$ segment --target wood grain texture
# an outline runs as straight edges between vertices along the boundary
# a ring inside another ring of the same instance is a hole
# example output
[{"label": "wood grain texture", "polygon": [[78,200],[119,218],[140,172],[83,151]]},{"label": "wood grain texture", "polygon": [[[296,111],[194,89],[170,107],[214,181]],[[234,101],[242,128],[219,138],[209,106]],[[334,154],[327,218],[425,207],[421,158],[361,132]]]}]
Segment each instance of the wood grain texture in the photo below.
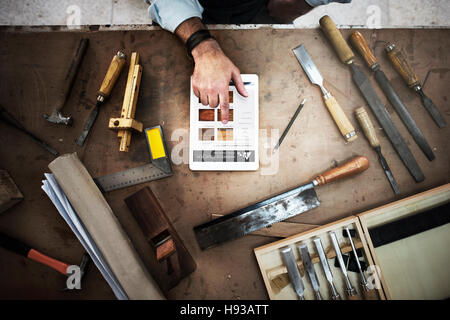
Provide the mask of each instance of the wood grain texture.
[{"label": "wood grain texture", "polygon": [[369,47],[364,37],[359,31],[356,31],[351,34],[350,39],[350,40],[352,44],[357,50],[361,55],[366,63],[369,67],[369,68],[373,69],[377,63],[377,60],[371,49]]},{"label": "wood grain texture", "polygon": [[319,22],[322,29],[325,34],[329,40],[332,44],[338,55],[340,59],[343,63],[348,64],[352,62],[354,58],[354,54],[353,52],[344,39],[341,33],[337,28],[334,22],[330,17],[326,15],[321,18]]},{"label": "wood grain texture", "polygon": [[109,97],[114,86],[126,62],[126,57],[120,53],[117,53],[112,59],[109,66],[105,76],[101,84],[98,94],[105,98]]},{"label": "wood grain texture", "polygon": [[405,82],[409,87],[413,87],[420,84],[419,80],[415,73],[410,66],[402,53],[398,48],[394,48],[394,50],[388,52],[388,57],[395,69],[401,76]]},{"label": "wood grain texture", "polygon": [[368,169],[369,165],[369,161],[366,157],[358,156],[343,164],[337,167],[327,171],[319,175],[315,179],[319,185],[323,185],[344,178],[351,176],[355,174],[360,173]]},{"label": "wood grain texture", "polygon": [[[347,142],[351,142],[357,139],[357,135],[355,134],[355,130],[352,124],[337,101],[333,96],[328,97],[330,98],[325,99],[325,103],[331,115],[338,127],[341,133]],[[353,133],[354,135],[348,138],[346,137],[349,135]]]},{"label": "wood grain texture", "polygon": [[[276,29],[264,27],[250,30],[212,30],[227,55],[243,73],[257,73],[260,80],[259,97],[261,133],[266,133],[260,139],[260,170],[256,172],[191,172],[185,162],[173,163],[174,176],[167,178],[103,194],[147,266],[149,246],[122,199],[149,185],[197,263],[197,270],[167,294],[170,299],[268,299],[268,294],[251,249],[272,242],[273,238],[258,236],[247,236],[206,252],[200,252],[191,227],[209,220],[211,212],[226,214],[295,187],[311,179],[313,175],[356,155],[364,155],[374,164],[379,160],[364,137],[347,145],[323,104],[322,95],[304,74],[291,50],[302,41],[307,48],[325,79],[325,83],[358,130],[357,120],[350,117],[354,109],[367,104],[351,80],[350,70],[341,62],[320,29]],[[164,30],[29,32],[16,28],[14,32],[0,31],[0,37],[7,46],[0,48],[0,72],[6,81],[0,81],[0,101],[25,126],[63,153],[76,151],[92,176],[97,177],[146,164],[150,159],[144,134],[134,134],[130,153],[118,153],[116,133],[106,128],[110,117],[118,117],[128,73],[122,72],[108,100],[102,105],[96,122],[84,147],[80,148],[74,142],[81,131],[113,55],[122,49],[129,59],[132,51],[139,51],[144,69],[136,116],[147,128],[157,124],[163,125],[169,153],[185,161],[185,156],[180,151],[189,137],[189,83],[193,68],[182,42]],[[53,157],[24,135],[0,122],[0,142],[5,148],[0,158],[0,168],[6,168],[25,197],[22,202],[0,215],[1,230],[14,234],[48,253],[72,263],[77,263],[84,250],[40,189],[42,177]],[[376,52],[380,64],[435,152],[436,159],[431,162],[418,155],[417,160],[427,179],[420,183],[414,182],[369,110],[385,156],[401,189],[401,198],[450,182],[450,127],[438,130],[416,94],[405,85],[380,47]],[[450,123],[447,104],[450,62],[446,54],[450,49],[450,29],[407,29],[381,30],[359,29],[365,37],[397,44],[422,80],[431,71],[424,89]],[[373,165],[362,174],[316,189],[321,206],[292,218],[290,222],[323,225],[397,200],[378,166]],[[93,268],[83,284],[90,289],[68,294],[58,291],[61,287],[60,275],[44,267],[35,272],[36,265],[1,251],[0,298],[35,299],[114,299],[113,294],[99,273]],[[42,113],[50,113],[55,100],[54,92],[59,86],[75,43],[83,36],[89,37],[90,44],[65,109],[74,119],[73,129],[67,130],[42,120]],[[264,145],[269,143],[274,131],[282,133],[303,97],[307,102],[283,143],[278,161],[267,156],[272,151]],[[397,116],[378,86],[373,86],[414,154],[422,154]],[[342,29],[345,39],[355,30]],[[364,63],[358,53],[354,63]]]},{"label": "wood grain texture", "polygon": [[379,147],[380,143],[377,137],[375,129],[371,121],[367,112],[364,108],[365,107],[361,107],[355,110],[355,114],[365,135],[369,141],[370,145],[374,148]]},{"label": "wood grain texture", "polygon": [[199,115],[198,120],[201,121],[214,121],[215,117],[215,109],[199,109]]}]

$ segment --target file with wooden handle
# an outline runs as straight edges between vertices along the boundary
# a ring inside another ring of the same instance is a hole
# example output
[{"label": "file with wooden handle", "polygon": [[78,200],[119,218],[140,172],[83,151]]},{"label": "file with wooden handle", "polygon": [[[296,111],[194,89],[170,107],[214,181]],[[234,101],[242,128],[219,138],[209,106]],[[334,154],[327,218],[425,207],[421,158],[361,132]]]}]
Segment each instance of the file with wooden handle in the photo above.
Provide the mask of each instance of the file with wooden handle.
[{"label": "file with wooden handle", "polygon": [[400,194],[400,190],[397,183],[394,178],[385,158],[384,157],[381,152],[381,146],[379,141],[377,137],[375,129],[370,119],[368,114],[364,108],[365,107],[360,107],[355,110],[355,114],[362,128],[365,135],[369,141],[371,147],[375,149],[377,153],[382,167],[394,192],[396,195]]},{"label": "file with wooden handle", "polygon": [[314,84],[318,85],[321,89],[323,96],[324,101],[332,117],[339,129],[341,133],[348,142],[354,141],[357,137],[355,130],[353,126],[340,106],[336,100],[327,89],[323,86],[323,79],[318,69],[314,63],[306,49],[303,45],[301,45],[293,49],[294,54],[310,80]]},{"label": "file with wooden handle", "polygon": [[438,126],[438,127],[443,128],[446,126],[446,122],[444,118],[432,101],[432,100],[425,95],[422,89],[422,86],[418,78],[407,62],[401,51],[396,48],[394,44],[387,44],[386,49],[388,56],[394,67],[397,71],[402,77],[407,85],[411,88],[418,92],[421,97],[422,103]]},{"label": "file with wooden handle", "polygon": [[368,65],[374,73],[374,76],[379,85],[391,104],[394,108],[408,130],[415,141],[427,158],[431,161],[435,158],[435,156],[430,146],[424,136],[399,96],[393,88],[388,79],[382,70],[373,53],[367,44],[363,36],[360,32],[356,31],[352,33],[350,38],[353,45],[361,54]]},{"label": "file with wooden handle", "polygon": [[351,51],[342,36],[336,36],[339,31],[329,16],[323,16],[319,22],[324,32],[333,44],[334,48],[341,58],[344,47],[347,59],[341,59],[341,61],[349,65],[351,69],[353,80],[369,105],[372,111],[383,128],[398,155],[416,182],[420,182],[425,179],[424,175],[409,147],[395,126],[388,112],[375,91],[366,75],[353,63],[353,55],[349,55],[347,51]]}]

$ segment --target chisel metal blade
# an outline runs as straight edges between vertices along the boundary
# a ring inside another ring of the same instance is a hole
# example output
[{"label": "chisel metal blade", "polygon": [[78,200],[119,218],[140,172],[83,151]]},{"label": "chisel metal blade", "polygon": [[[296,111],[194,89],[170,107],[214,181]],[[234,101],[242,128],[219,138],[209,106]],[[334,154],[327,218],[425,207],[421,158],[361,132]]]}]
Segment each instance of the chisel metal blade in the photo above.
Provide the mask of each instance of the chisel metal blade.
[{"label": "chisel metal blade", "polygon": [[297,246],[300,253],[303,265],[308,274],[314,291],[315,291],[316,299],[318,300],[322,300],[322,298],[319,290],[320,286],[310,255],[306,245],[305,244],[301,244]]},{"label": "chisel metal blade", "polygon": [[98,100],[94,108],[89,115],[89,116],[83,128],[83,130],[81,134],[76,141],[76,142],[79,146],[83,145],[95,121],[99,111],[99,106],[102,104]]},{"label": "chisel metal blade", "polygon": [[427,142],[423,134],[396,92],[395,91],[387,78],[384,73],[381,69],[377,69],[374,73],[374,76],[381,88],[392,105],[405,125],[415,141],[420,148],[429,160],[433,160],[435,156],[431,148]]},{"label": "chisel metal blade", "polygon": [[300,273],[292,250],[289,246],[281,248],[281,252],[288,274],[290,280],[292,285],[300,300],[304,300],[304,288]]},{"label": "chisel metal blade", "polygon": [[420,94],[422,102],[424,106],[427,110],[439,128],[443,128],[446,126],[446,122],[442,115],[434,104],[431,99],[426,96],[421,88],[416,91]]},{"label": "chisel metal blade", "polygon": [[312,83],[321,86],[323,85],[323,78],[314,62],[313,61],[303,45],[301,45],[292,50],[294,53],[311,82]]},{"label": "chisel metal blade", "polygon": [[377,151],[380,163],[384,171],[393,190],[396,195],[400,194],[400,189],[391,171],[385,158],[384,157],[381,152],[381,148],[379,147],[375,149]]},{"label": "chisel metal blade", "polygon": [[340,296],[335,287],[333,280],[333,276],[331,272],[325,252],[320,238],[316,236],[316,238],[312,239],[316,247],[317,251],[319,257],[327,280],[330,286],[332,300],[339,300]]},{"label": "chisel metal blade", "polygon": [[385,132],[399,156],[416,182],[422,182],[425,178],[422,171],[408,146],[394,124],[385,107],[378,97],[366,75],[355,66],[353,62],[350,64],[353,76],[353,80],[369,105],[372,111],[383,128]]}]

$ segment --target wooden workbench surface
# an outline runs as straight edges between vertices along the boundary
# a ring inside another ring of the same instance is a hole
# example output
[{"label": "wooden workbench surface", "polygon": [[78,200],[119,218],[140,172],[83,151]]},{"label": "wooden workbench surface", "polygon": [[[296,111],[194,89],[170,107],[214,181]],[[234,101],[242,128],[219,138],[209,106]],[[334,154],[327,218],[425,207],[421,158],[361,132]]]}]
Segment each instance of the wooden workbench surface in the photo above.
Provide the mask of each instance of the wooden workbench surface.
[{"label": "wooden workbench surface", "polygon": [[[355,142],[348,144],[344,142],[322,101],[320,90],[311,84],[290,50],[303,42],[326,80],[327,85],[359,131],[353,112],[358,106],[367,106],[351,78],[350,70],[340,62],[320,30],[264,29],[254,30],[213,30],[226,53],[244,73],[257,73],[260,81],[260,128],[266,130],[268,139],[272,129],[283,131],[302,98],[307,98],[307,103],[281,146],[279,166],[262,162],[258,172],[190,172],[187,162],[174,166],[174,176],[145,184],[150,186],[196,261],[198,269],[169,293],[169,299],[266,299],[267,295],[252,249],[275,240],[267,237],[248,236],[203,252],[199,249],[192,230],[194,226],[209,220],[212,213],[225,214],[308,181],[316,174],[355,155],[365,155],[371,162],[371,167],[364,173],[354,178],[316,189],[322,206],[292,219],[296,222],[322,224],[390,202],[395,198],[374,152],[361,132]],[[76,152],[94,178],[99,176],[144,164],[150,160],[143,136],[133,135],[129,153],[119,153],[116,133],[107,129],[109,118],[120,114],[127,72],[122,72],[109,100],[101,107],[100,113],[84,147],[78,147],[74,142],[95,102],[96,94],[112,56],[120,49],[130,55],[131,51],[140,52],[143,75],[136,116],[147,127],[159,124],[163,126],[170,151],[182,143],[188,144],[189,116],[189,80],[193,66],[180,42],[165,31],[19,32],[4,30],[0,32],[0,103],[27,127],[62,153]],[[375,52],[383,69],[426,137],[436,156],[434,162],[429,162],[412,139],[390,104],[385,106],[413,152],[426,177],[425,182],[415,183],[381,130],[379,136],[384,154],[402,191],[400,198],[444,184],[449,182],[449,148],[450,128],[439,129],[422,106],[418,95],[406,87],[385,57],[384,41],[393,41],[402,50],[422,81],[427,77],[424,88],[450,124],[449,88],[450,78],[450,30],[361,30]],[[0,169],[7,169],[26,198],[23,202],[0,215],[0,230],[25,241],[44,253],[77,265],[84,250],[74,235],[40,187],[44,172],[49,172],[47,164],[55,158],[18,131],[0,123]],[[113,293],[94,266],[87,275],[79,292],[60,292],[65,285],[65,278],[47,267],[0,249],[0,298],[58,298],[63,299],[114,298]],[[73,116],[75,123],[71,128],[51,124],[43,119],[43,114],[51,112],[74,48],[81,37],[89,37],[90,43],[64,113]],[[106,198],[146,263],[149,247],[122,199],[145,186],[139,185],[107,193]],[[260,140],[260,158],[264,162],[265,142],[263,134]],[[385,104],[386,99],[373,79],[372,83]],[[358,55],[357,62],[368,75],[369,71]],[[352,30],[342,30],[346,38]],[[373,115],[369,110],[369,115],[378,128]]]}]

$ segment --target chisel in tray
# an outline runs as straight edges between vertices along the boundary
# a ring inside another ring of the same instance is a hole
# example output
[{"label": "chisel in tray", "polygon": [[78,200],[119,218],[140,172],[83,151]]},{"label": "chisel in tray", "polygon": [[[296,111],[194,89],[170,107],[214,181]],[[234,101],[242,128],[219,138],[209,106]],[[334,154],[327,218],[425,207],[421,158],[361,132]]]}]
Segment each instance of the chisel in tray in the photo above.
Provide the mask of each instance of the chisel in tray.
[{"label": "chisel in tray", "polygon": [[381,69],[379,64],[370,48],[368,46],[363,36],[360,32],[356,31],[352,33],[350,38],[353,45],[360,53],[366,62],[370,69],[374,72],[374,76],[379,85],[394,108],[408,130],[415,141],[429,161],[433,160],[435,156],[432,150],[421,131],[398,95],[395,91],[384,73]]},{"label": "chisel in tray", "polygon": [[340,296],[335,287],[333,280],[333,276],[331,272],[325,252],[322,245],[321,240],[318,236],[312,240],[313,241],[316,247],[317,252],[321,262],[323,270],[330,287],[332,300],[340,300]]},{"label": "chisel in tray", "polygon": [[281,248],[281,252],[283,259],[285,265],[288,272],[288,275],[292,285],[300,300],[304,300],[304,288],[300,273],[293,253],[290,247],[286,246],[286,247]]},{"label": "chisel in tray", "polygon": [[396,49],[394,44],[388,44],[386,47],[386,51],[388,52],[388,56],[394,67],[404,80],[409,87],[418,92],[421,97],[422,102],[424,106],[440,129],[446,127],[446,122],[444,118],[432,101],[432,100],[425,95],[422,89],[422,86],[418,78],[414,72],[410,67],[402,54],[400,50]]},{"label": "chisel in tray", "polygon": [[198,244],[202,250],[212,247],[221,243],[239,238],[249,233],[271,225],[276,222],[282,221],[319,206],[320,203],[315,192],[314,188],[366,170],[369,166],[369,160],[365,157],[359,156],[338,167],[332,169],[318,176],[310,182],[303,185],[260,202],[223,216],[193,228]]},{"label": "chisel in tray", "polygon": [[301,243],[298,247],[304,268],[306,272],[307,272],[310,279],[311,283],[312,286],[316,296],[316,300],[322,300],[322,298],[319,290],[320,286],[310,255],[306,245]]},{"label": "chisel in tray", "polygon": [[311,58],[303,44],[293,49],[294,54],[310,80],[314,84],[319,86],[322,92],[325,103],[330,113],[339,129],[341,133],[348,142],[354,141],[357,137],[355,130],[353,126],[347,117],[335,98],[331,94],[323,85],[323,79],[318,69]]},{"label": "chisel in tray", "polygon": [[345,64],[350,66],[352,72],[353,80],[370,107],[372,111],[383,128],[386,134],[400,158],[416,182],[422,182],[425,178],[422,171],[408,146],[394,124],[389,114],[371,84],[367,76],[355,65],[353,52],[348,45],[332,20],[329,16],[324,16],[319,21],[321,28],[333,46],[341,61]]},{"label": "chisel in tray", "polygon": [[355,110],[355,114],[362,128],[364,133],[369,141],[371,147],[375,149],[378,155],[381,165],[384,170],[390,184],[393,190],[396,195],[400,194],[400,190],[396,181],[388,165],[388,164],[381,151],[381,146],[379,141],[376,135],[375,129],[364,107],[361,107]]}]

